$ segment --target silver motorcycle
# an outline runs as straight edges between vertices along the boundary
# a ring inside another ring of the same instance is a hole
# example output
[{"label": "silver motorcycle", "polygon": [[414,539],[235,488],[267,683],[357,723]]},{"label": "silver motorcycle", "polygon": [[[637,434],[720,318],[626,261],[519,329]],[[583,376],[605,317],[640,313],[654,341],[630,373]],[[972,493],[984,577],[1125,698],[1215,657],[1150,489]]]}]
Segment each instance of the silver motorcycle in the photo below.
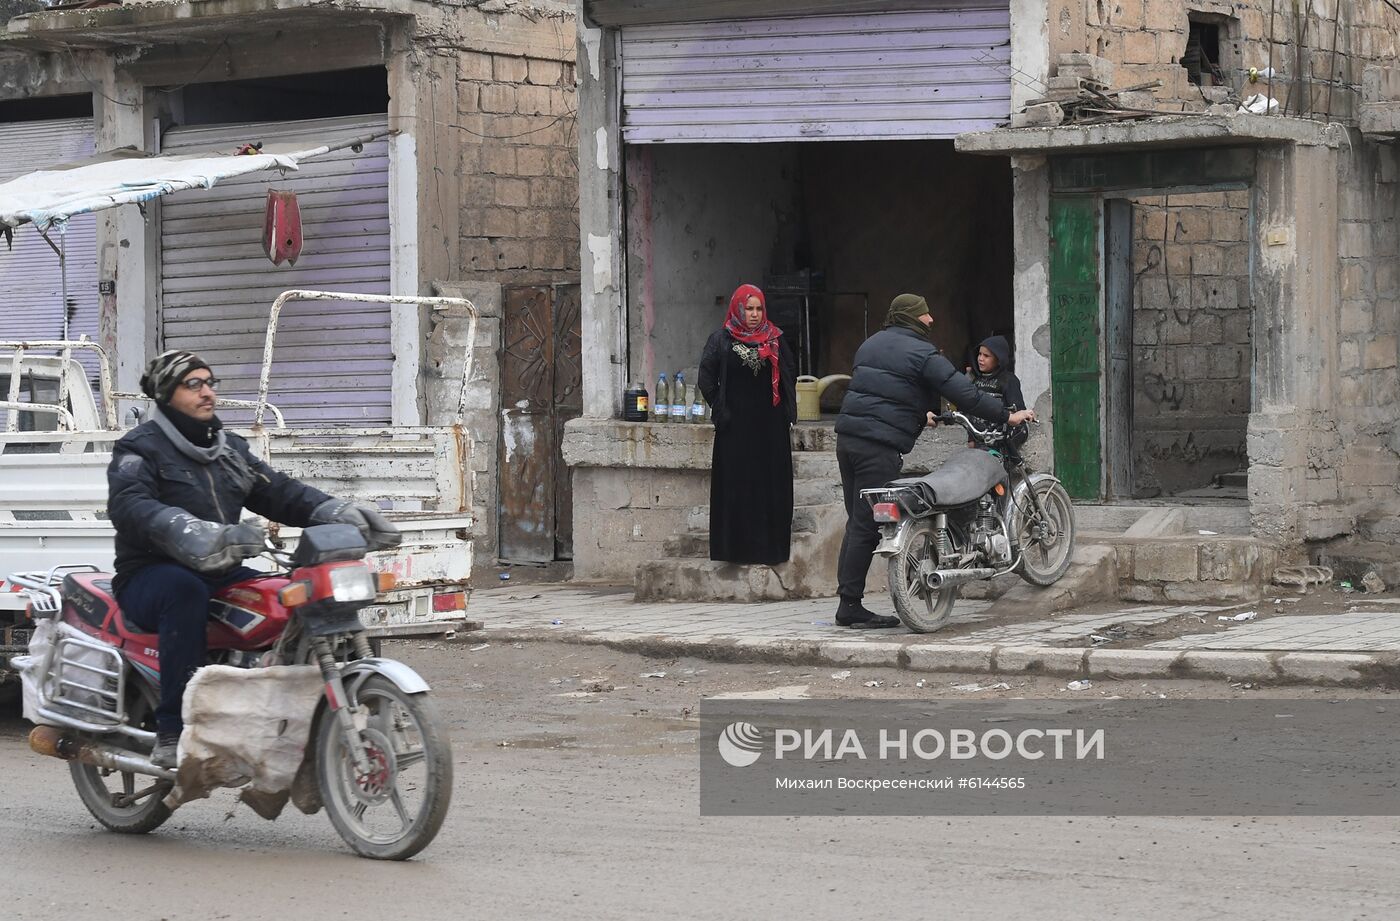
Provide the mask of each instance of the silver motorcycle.
[{"label": "silver motorcycle", "polygon": [[943,466],[926,476],[897,479],[880,488],[862,490],[861,496],[872,505],[874,518],[881,528],[881,540],[874,553],[887,559],[889,588],[898,617],[912,631],[924,634],[938,630],[948,621],[962,585],[1014,572],[1033,585],[1048,586],[1059,580],[1070,566],[1075,536],[1073,505],[1059,480],[1051,474],[1033,471],[1018,452],[1026,431],[997,426],[979,427],[961,412],[938,415],[939,423],[960,425],[978,445],[956,452]]}]

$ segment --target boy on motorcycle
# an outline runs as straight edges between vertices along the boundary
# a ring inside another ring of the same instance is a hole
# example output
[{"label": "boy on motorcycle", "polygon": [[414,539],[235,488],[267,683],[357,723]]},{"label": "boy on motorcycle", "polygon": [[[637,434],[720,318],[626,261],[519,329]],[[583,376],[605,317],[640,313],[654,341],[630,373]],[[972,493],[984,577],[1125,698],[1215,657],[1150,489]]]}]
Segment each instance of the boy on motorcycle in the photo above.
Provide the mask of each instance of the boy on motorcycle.
[{"label": "boy on motorcycle", "polygon": [[869,505],[859,498],[861,490],[883,486],[901,473],[902,455],[911,451],[924,426],[933,424],[939,397],[967,407],[970,413],[996,423],[1017,425],[1035,418],[1029,410],[1009,411],[1000,399],[979,392],[930,341],[932,315],[924,297],[904,293],[892,300],[884,327],[865,341],[856,352],[853,373],[836,425],[838,461],[848,519],[838,561],[838,593],[841,598],[834,619],[838,626],[862,629],[899,626],[899,619],[876,614],[862,605],[867,574],[880,536]]},{"label": "boy on motorcycle", "polygon": [[160,767],[174,768],[182,727],[182,698],[191,674],[205,663],[207,622],[210,596],[219,589],[257,574],[240,563],[264,550],[266,535],[261,526],[239,522],[243,508],[269,519],[297,527],[328,523],[351,523],[360,529],[372,549],[398,545],[398,529],[374,509],[335,498],[271,469],[252,453],[245,438],[225,431],[216,413],[218,378],[199,356],[187,351],[168,351],[151,360],[141,380],[142,391],[156,402],[151,418],[126,434],[115,444],[108,472],[108,515],[116,531],[116,573],[112,585],[124,617],[135,627],[159,634],[160,701],[156,711],[157,743],[151,760]]}]

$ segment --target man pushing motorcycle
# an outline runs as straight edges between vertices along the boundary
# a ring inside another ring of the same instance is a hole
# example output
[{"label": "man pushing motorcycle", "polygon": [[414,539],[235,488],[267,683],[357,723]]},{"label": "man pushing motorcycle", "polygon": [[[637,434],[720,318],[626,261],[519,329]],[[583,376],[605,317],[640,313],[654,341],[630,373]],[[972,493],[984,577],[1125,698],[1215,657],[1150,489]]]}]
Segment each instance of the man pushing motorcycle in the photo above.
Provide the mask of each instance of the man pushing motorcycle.
[{"label": "man pushing motorcycle", "polygon": [[125,617],[135,626],[159,635],[160,699],[155,714],[158,741],[150,759],[159,767],[174,768],[182,727],[182,699],[191,674],[206,661],[206,634],[211,594],[221,588],[257,574],[241,563],[265,550],[266,532],[258,525],[239,521],[244,510],[293,527],[342,522],[358,527],[372,550],[397,546],[401,538],[396,527],[373,508],[338,499],[276,471],[255,456],[244,438],[225,430],[216,413],[218,380],[208,364],[191,351],[167,351],[150,362],[141,380],[142,391],[156,403],[150,418],[116,442],[108,472],[108,515],[116,531],[114,592]]}]

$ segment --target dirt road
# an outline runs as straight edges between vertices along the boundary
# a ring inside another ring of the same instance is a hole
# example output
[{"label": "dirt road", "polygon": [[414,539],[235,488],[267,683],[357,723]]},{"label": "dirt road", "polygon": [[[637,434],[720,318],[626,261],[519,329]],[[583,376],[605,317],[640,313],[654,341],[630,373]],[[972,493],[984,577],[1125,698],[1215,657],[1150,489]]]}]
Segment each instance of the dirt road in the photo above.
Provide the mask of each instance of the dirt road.
[{"label": "dirt road", "polygon": [[[860,670],[838,682],[829,669],[654,660],[576,645],[394,645],[385,650],[418,668],[432,684],[454,735],[457,783],[452,811],[439,838],[417,861],[379,864],[350,856],[323,815],[288,814],[267,823],[226,795],[183,807],[165,827],[145,838],[123,838],[101,831],[81,807],[62,764],[28,751],[24,724],[13,712],[0,723],[0,770],[6,778],[0,822],[8,880],[0,918],[30,919],[86,916],[119,919],[549,918],[553,919],[942,918],[1055,921],[1112,918],[1393,918],[1400,914],[1400,881],[1393,872],[1398,833],[1393,819],[805,818],[723,819],[698,817],[695,707],[704,694],[806,685],[813,696],[1062,696],[1062,679],[1015,679],[1009,692],[954,690],[979,678]],[[1299,688],[1262,692],[1216,684],[1128,681],[1095,685],[1098,695],[1219,697],[1266,693],[1281,697],[1327,697],[1338,693]]]}]

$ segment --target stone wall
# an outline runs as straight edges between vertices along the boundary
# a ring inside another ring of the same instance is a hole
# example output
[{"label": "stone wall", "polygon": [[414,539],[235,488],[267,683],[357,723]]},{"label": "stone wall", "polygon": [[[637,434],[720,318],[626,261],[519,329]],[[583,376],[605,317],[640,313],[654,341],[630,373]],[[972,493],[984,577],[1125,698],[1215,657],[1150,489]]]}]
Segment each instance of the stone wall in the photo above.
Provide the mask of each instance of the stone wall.
[{"label": "stone wall", "polygon": [[575,31],[572,16],[560,10],[528,10],[486,16],[486,22],[508,19],[519,40],[508,46],[474,42],[475,30],[466,33],[458,60],[456,130],[460,143],[461,199],[460,278],[470,280],[487,280],[505,285],[577,282],[579,269],[578,152],[576,128]]},{"label": "stone wall", "polygon": [[[1050,61],[1067,52],[1087,52],[1117,63],[1116,83],[1123,86],[1159,79],[1164,85],[1156,91],[1159,109],[1204,109],[1206,102],[1200,89],[1190,83],[1180,60],[1186,50],[1190,13],[1204,14],[1220,24],[1222,62],[1226,84],[1244,95],[1269,91],[1268,81],[1246,84],[1247,68],[1275,69],[1271,95],[1292,112],[1352,121],[1359,111],[1360,87],[1365,64],[1393,60],[1400,49],[1400,25],[1383,0],[1321,0],[1301,5],[1304,13],[1295,19],[1293,3],[1272,3],[1261,0],[1051,0],[1049,24]],[[1340,9],[1340,28],[1333,25]]]},{"label": "stone wall", "polygon": [[1359,144],[1341,154],[1339,209],[1340,312],[1332,418],[1324,422],[1321,434],[1336,433],[1321,441],[1309,459],[1310,537],[1322,538],[1352,530],[1364,539],[1400,544],[1400,429],[1395,414],[1400,405],[1400,228],[1400,158],[1392,146]]},{"label": "stone wall", "polygon": [[1215,475],[1247,468],[1245,448],[1252,362],[1249,215],[1248,190],[1144,197],[1134,200],[1132,271],[1135,276],[1133,322],[1133,454],[1134,496],[1170,495],[1210,485]]},{"label": "stone wall", "polygon": [[466,298],[477,308],[479,318],[472,352],[473,372],[467,384],[464,411],[459,421],[458,410],[462,395],[469,317],[466,311],[456,308],[431,313],[422,363],[427,425],[435,426],[458,425],[469,456],[467,475],[468,505],[474,521],[474,548],[480,560],[494,558],[498,543],[499,494],[495,476],[499,422],[499,354],[501,342],[501,287],[490,282],[438,285],[437,295]]}]

